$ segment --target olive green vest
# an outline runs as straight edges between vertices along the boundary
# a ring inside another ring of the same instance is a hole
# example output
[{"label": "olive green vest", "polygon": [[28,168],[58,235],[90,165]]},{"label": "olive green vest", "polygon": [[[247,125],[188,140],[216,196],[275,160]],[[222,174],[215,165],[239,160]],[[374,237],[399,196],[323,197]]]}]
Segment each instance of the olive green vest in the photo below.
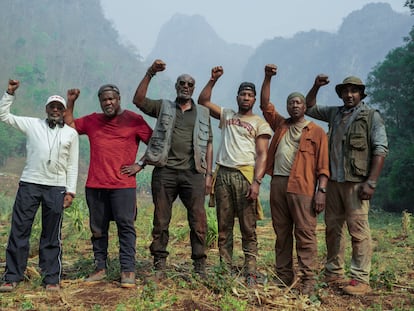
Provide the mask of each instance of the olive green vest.
[{"label": "olive green vest", "polygon": [[[364,182],[369,175],[372,155],[371,140],[371,136],[372,118],[375,110],[371,109],[362,109],[352,122],[346,132],[343,143],[344,165],[345,180],[353,182]],[[331,130],[328,132],[330,149],[332,144]]]}]

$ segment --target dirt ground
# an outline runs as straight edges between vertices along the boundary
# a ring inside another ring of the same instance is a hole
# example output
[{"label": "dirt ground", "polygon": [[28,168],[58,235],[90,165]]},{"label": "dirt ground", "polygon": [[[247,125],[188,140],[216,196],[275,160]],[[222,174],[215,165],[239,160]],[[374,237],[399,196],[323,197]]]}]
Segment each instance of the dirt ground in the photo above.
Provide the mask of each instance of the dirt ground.
[{"label": "dirt ground", "polygon": [[[14,293],[6,294],[0,294],[0,310],[6,310],[109,310],[171,310],[196,311],[242,310],[233,308],[223,309],[218,306],[216,302],[223,297],[223,293],[215,293],[217,279],[214,275],[214,268],[217,263],[217,249],[209,249],[208,268],[209,277],[205,280],[196,279],[192,273],[192,265],[189,257],[190,251],[188,240],[174,244],[178,252],[168,258],[168,278],[160,282],[154,282],[151,259],[143,254],[137,254],[137,287],[133,289],[122,289],[117,278],[101,282],[94,285],[86,285],[81,278],[74,278],[80,267],[75,264],[76,257],[63,262],[63,273],[60,292],[47,292],[37,283],[38,275],[36,270],[37,256],[30,258],[27,274],[28,280],[20,283]],[[263,277],[255,289],[247,289],[244,283],[244,278],[240,277],[233,283],[232,294],[234,299],[247,303],[247,308],[243,310],[413,310],[414,296],[414,289],[406,286],[395,286],[390,290],[383,288],[375,288],[371,294],[360,297],[344,296],[339,288],[331,288],[320,286],[317,292],[317,299],[301,296],[296,289],[279,288],[270,281],[265,282]],[[77,251],[80,257],[87,258],[91,256],[92,251],[87,241],[80,241]],[[167,295],[163,304],[144,306],[143,302],[154,301],[162,301],[162,295]],[[259,271],[264,275],[270,270],[260,266]],[[414,280],[414,270],[407,275],[408,280]],[[30,308],[26,309],[22,308],[28,300]],[[266,231],[270,228],[260,227],[258,231]],[[235,248],[241,247],[237,241]]]},{"label": "dirt ground", "polygon": [[[0,310],[77,310],[163,310],[208,311],[233,310],[230,306],[227,310],[218,306],[217,301],[223,298],[223,294],[214,292],[217,279],[211,276],[217,272],[213,271],[219,257],[216,249],[209,250],[208,267],[209,277],[205,281],[193,277],[191,264],[189,242],[185,240],[173,245],[177,252],[168,259],[168,278],[160,282],[152,282],[152,261],[147,254],[137,254],[137,287],[133,289],[120,289],[118,278],[93,285],[84,285],[82,278],[75,278],[78,268],[75,263],[76,258],[66,259],[64,253],[63,275],[60,292],[47,292],[37,283],[38,273],[36,269],[37,259],[36,255],[29,259],[28,280],[20,283],[13,294],[0,293]],[[246,289],[242,278],[235,283],[232,293],[234,300],[247,303],[246,310],[414,310],[414,271],[408,271],[401,282],[393,285],[391,289],[383,287],[373,288],[372,293],[359,297],[344,296],[339,288],[331,288],[321,285],[317,293],[317,300],[299,295],[295,289],[281,289],[273,285],[271,281],[266,282],[264,277],[255,289]],[[0,169],[0,193],[14,196],[17,186],[19,176]],[[80,257],[91,257],[92,252],[89,241],[86,240],[77,244],[84,245],[76,250]],[[142,303],[158,299],[162,301],[158,295],[169,294],[164,304],[146,306]],[[258,236],[263,236],[274,229],[270,227],[258,227]],[[8,233],[8,221],[0,222],[0,233],[4,235]],[[413,248],[406,248],[407,259],[413,261]],[[265,276],[272,267],[260,267],[259,271]],[[235,249],[241,247],[239,239],[235,241]],[[0,251],[5,252],[6,243],[0,246]],[[1,271],[5,265],[3,261],[0,265]],[[3,236],[1,240],[5,241],[7,237]]]}]

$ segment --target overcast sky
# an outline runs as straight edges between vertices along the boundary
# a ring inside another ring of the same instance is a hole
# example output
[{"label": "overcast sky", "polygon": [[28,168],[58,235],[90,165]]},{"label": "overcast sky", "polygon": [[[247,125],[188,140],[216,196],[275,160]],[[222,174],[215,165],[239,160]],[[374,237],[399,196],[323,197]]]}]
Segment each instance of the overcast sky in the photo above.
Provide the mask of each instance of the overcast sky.
[{"label": "overcast sky", "polygon": [[144,1],[134,0],[101,0],[105,15],[114,25],[123,40],[128,41],[136,46],[140,54],[145,57],[149,54],[153,47],[161,27],[176,13],[191,15],[198,14],[203,16],[221,38],[230,43],[241,43],[256,47],[265,40],[279,36],[284,37],[289,37],[300,31],[308,31],[313,29],[333,32],[337,31],[344,17],[353,11],[360,9],[368,3],[381,2],[389,3],[394,11],[409,13],[408,9],[404,7],[405,0],[393,0],[387,1],[377,0],[285,0],[248,0],[160,0]]}]

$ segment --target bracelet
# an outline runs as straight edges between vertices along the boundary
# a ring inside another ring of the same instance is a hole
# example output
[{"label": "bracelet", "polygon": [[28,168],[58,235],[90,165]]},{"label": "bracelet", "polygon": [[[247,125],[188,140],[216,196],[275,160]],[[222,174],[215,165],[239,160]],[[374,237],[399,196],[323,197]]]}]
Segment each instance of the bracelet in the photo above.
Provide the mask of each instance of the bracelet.
[{"label": "bracelet", "polygon": [[151,68],[152,67],[148,68],[147,73],[146,71],[146,75],[150,78],[154,77],[156,75],[156,71],[155,73]]},{"label": "bracelet", "polygon": [[366,182],[371,189],[375,189],[376,187],[376,181],[371,180],[367,180]]},{"label": "bracelet", "polygon": [[13,93],[9,93],[12,91],[7,90],[6,93],[12,96],[14,96],[14,91]]},{"label": "bracelet", "polygon": [[204,175],[209,176],[213,176],[213,173],[209,172],[208,172]]},{"label": "bracelet", "polygon": [[255,182],[259,185],[263,184],[262,183],[262,179],[256,178],[255,177],[254,182]]}]

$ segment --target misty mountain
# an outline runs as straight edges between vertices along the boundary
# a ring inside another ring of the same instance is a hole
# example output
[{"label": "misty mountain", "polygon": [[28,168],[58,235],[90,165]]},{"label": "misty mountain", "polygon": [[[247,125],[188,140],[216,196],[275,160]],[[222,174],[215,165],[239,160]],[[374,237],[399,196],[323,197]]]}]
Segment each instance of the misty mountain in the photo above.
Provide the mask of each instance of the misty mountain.
[{"label": "misty mountain", "polygon": [[190,16],[181,14],[176,14],[166,23],[162,26],[153,49],[147,58],[147,62],[150,63],[155,59],[160,58],[166,62],[167,66],[165,73],[174,81],[180,74],[187,73],[193,76],[196,81],[195,99],[208,80],[213,66],[222,65],[225,69],[225,75],[221,78],[220,85],[215,93],[215,97],[221,102],[229,97],[229,90],[231,90],[233,104],[236,93],[234,84],[237,84],[244,69],[246,62],[255,50],[252,47],[244,45],[228,43],[218,36],[202,15],[194,15]]},{"label": "misty mountain", "polygon": [[167,63],[167,73],[173,79],[179,74],[187,72],[193,75],[197,80],[198,85],[197,94],[205,84],[210,75],[211,68],[216,65],[223,65],[225,74],[216,85],[213,94],[213,100],[222,106],[235,107],[235,98],[237,87],[241,81],[253,81],[259,90],[263,79],[264,65],[268,63],[278,64],[278,75],[273,79],[272,86],[271,99],[283,113],[286,113],[285,102],[287,95],[293,91],[299,91],[306,94],[313,83],[315,76],[321,72],[330,75],[331,84],[320,92],[319,100],[328,104],[338,104],[338,99],[334,92],[334,85],[342,81],[346,76],[356,75],[366,81],[367,76],[374,66],[383,60],[388,52],[403,44],[403,39],[409,32],[414,23],[414,17],[393,11],[389,4],[381,3],[372,3],[346,16],[337,33],[312,30],[298,33],[291,38],[276,37],[265,41],[254,51],[248,46],[231,44],[222,40],[201,16],[176,15],[162,27],[155,46],[148,59],[148,63],[156,58],[163,58]]}]

